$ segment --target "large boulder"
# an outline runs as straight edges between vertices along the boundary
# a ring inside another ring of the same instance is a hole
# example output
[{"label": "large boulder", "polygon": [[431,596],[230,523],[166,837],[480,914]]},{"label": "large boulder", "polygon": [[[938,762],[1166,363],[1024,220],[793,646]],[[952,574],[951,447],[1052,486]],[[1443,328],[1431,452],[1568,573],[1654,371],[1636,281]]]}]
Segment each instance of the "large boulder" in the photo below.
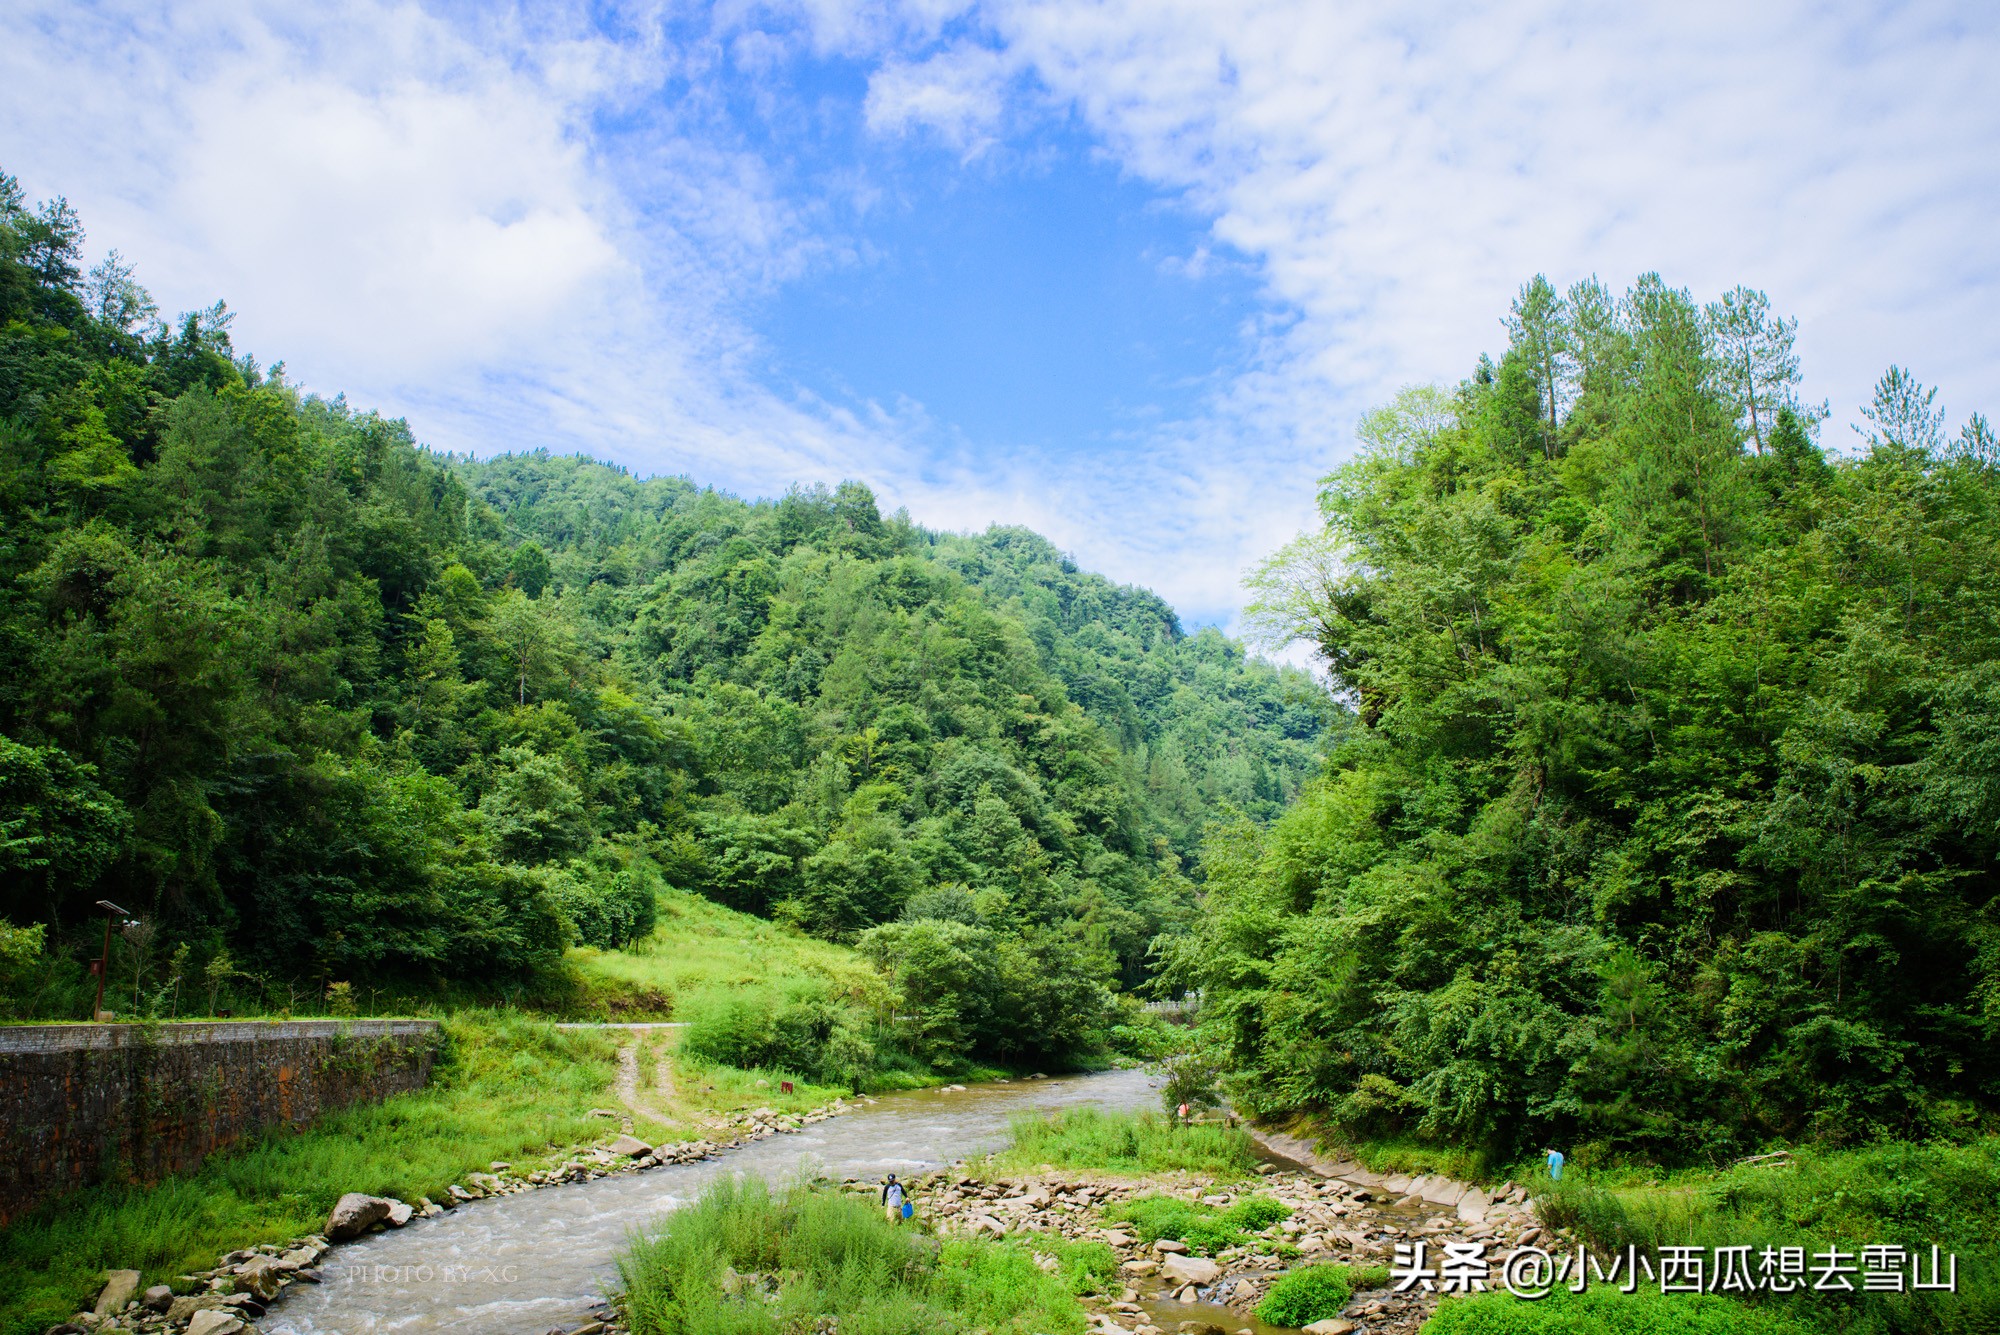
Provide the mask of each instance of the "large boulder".
[{"label": "large boulder", "polygon": [[331,1241],[347,1240],[359,1236],[375,1224],[384,1221],[389,1215],[391,1202],[384,1198],[357,1193],[347,1193],[341,1197],[332,1210],[322,1231],[323,1235]]},{"label": "large boulder", "polygon": [[154,1312],[165,1313],[170,1308],[175,1296],[168,1285],[156,1285],[146,1289],[141,1299],[142,1305]]},{"label": "large boulder", "polygon": [[278,1262],[272,1258],[259,1255],[242,1264],[234,1275],[236,1292],[250,1294],[265,1303],[275,1299],[281,1287],[282,1271]]},{"label": "large boulder", "polygon": [[1458,1200],[1469,1188],[1464,1184],[1442,1176],[1438,1176],[1429,1179],[1419,1193],[1428,1202],[1441,1206],[1455,1206]]},{"label": "large boulder", "polygon": [[1161,1271],[1162,1277],[1176,1285],[1193,1284],[1203,1286],[1211,1285],[1221,1274],[1221,1268],[1215,1261],[1205,1258],[1186,1255],[1168,1255],[1162,1260]]},{"label": "large boulder", "polygon": [[1485,1221],[1486,1213],[1493,1203],[1492,1198],[1482,1189],[1470,1186],[1456,1202],[1456,1209],[1461,1221],[1471,1225],[1477,1225]]},{"label": "large boulder", "polygon": [[651,1153],[653,1147],[642,1140],[629,1134],[621,1134],[610,1144],[609,1149],[613,1154],[636,1158]]},{"label": "large boulder", "polygon": [[134,1299],[138,1291],[140,1272],[136,1270],[121,1269],[106,1271],[106,1282],[97,1299],[93,1309],[94,1314],[101,1317],[122,1312],[126,1303]]}]

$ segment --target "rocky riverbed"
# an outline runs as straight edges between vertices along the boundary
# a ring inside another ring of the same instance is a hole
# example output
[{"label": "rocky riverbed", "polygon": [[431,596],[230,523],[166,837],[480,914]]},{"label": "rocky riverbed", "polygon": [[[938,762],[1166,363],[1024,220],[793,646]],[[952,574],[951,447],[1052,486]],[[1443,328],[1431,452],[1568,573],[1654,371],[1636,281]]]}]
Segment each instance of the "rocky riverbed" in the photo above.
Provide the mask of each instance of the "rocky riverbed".
[{"label": "rocky riverbed", "polygon": [[[1050,1170],[1033,1176],[987,1180],[961,1172],[931,1173],[909,1184],[917,1210],[942,1232],[1032,1241],[1038,1235],[1104,1242],[1117,1254],[1123,1289],[1114,1298],[1086,1300],[1098,1335],[1262,1335],[1267,1329],[1252,1314],[1274,1281],[1295,1265],[1332,1261],[1386,1267],[1398,1243],[1426,1242],[1434,1253],[1447,1241],[1484,1242],[1490,1257],[1538,1240],[1543,1232],[1524,1189],[1509,1183],[1493,1194],[1445,1178],[1374,1175],[1354,1164],[1344,1165],[1364,1183],[1303,1163],[1293,1170],[1273,1169],[1253,1182],[1224,1184],[1182,1173],[1138,1178]],[[1147,1245],[1112,1217],[1126,1200],[1153,1194],[1178,1196],[1222,1211],[1249,1195],[1267,1196],[1291,1212],[1243,1246],[1226,1248],[1212,1257],[1193,1255],[1185,1243],[1164,1239]],[[1356,1293],[1340,1317],[1311,1326],[1313,1335],[1403,1335],[1417,1330],[1435,1307],[1436,1294],[1419,1290],[1398,1294],[1386,1286]],[[854,1182],[849,1189],[872,1192],[873,1184]]]}]

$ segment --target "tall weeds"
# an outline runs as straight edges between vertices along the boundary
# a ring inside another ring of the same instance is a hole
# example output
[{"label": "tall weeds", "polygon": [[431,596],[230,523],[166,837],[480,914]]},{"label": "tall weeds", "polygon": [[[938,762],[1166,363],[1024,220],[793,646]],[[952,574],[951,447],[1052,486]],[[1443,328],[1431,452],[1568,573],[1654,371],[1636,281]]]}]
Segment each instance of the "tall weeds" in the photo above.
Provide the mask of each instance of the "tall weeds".
[{"label": "tall weeds", "polygon": [[843,1335],[933,1335],[982,1329],[997,1335],[1080,1335],[1085,1323],[1073,1291],[1110,1267],[1109,1253],[1077,1268],[1061,1240],[1037,1241],[1047,1261],[1022,1244],[955,1239],[941,1243],[915,1227],[889,1222],[871,1203],[804,1186],[777,1194],[755,1178],[715,1182],[696,1202],[668,1217],[654,1234],[636,1237],[621,1262],[635,1335],[771,1335],[822,1328],[830,1317]]}]

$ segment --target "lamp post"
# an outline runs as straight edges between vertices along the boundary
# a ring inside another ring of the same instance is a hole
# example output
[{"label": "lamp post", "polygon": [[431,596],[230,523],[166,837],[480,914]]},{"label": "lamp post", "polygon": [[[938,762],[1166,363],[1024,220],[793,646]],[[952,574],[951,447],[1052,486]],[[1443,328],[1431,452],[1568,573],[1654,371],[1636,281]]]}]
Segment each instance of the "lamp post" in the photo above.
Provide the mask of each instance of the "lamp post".
[{"label": "lamp post", "polygon": [[106,914],[103,950],[95,970],[98,976],[97,991],[92,1020],[97,1023],[103,1014],[102,1001],[108,972],[109,946],[113,921],[117,919],[131,920],[132,914],[107,900],[99,900],[96,906]]}]

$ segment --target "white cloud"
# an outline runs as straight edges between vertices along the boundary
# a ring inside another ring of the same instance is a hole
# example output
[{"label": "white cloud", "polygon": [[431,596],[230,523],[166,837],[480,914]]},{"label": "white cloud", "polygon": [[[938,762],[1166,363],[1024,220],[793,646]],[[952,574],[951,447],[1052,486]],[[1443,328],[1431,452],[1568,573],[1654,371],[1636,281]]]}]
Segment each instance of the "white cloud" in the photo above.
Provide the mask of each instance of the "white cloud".
[{"label": "white cloud", "polygon": [[966,158],[974,157],[993,143],[1001,123],[1007,81],[1012,77],[1011,63],[1002,52],[963,41],[918,62],[892,61],[878,68],[871,77],[863,111],[870,130],[903,133],[920,126],[931,129]]},{"label": "white cloud", "polygon": [[1130,171],[1187,196],[1214,216],[1216,237],[1261,259],[1273,294],[1304,316],[1282,340],[1283,371],[1267,389],[1312,404],[1330,394],[1379,396],[1406,380],[1463,375],[1473,355],[1500,342],[1497,323],[1519,282],[1540,270],[1563,282],[1596,272],[1618,285],[1651,268],[1707,294],[1744,280],[1803,317],[1814,389],[1850,406],[1890,359],[1915,365],[1967,408],[2000,390],[2000,329],[1987,319],[2000,279],[1990,217],[2000,200],[2000,97],[1988,75],[2000,48],[1991,7],[1912,5],[1890,16],[1860,5],[1686,3],[1664,8],[1511,0],[1482,4],[1203,3],[1199,0],[998,0],[980,12],[1055,93],[1075,105]]},{"label": "white cloud", "polygon": [[[0,15],[0,166],[79,205],[98,245],[118,245],[170,309],[230,299],[240,342],[321,388],[411,418],[422,439],[457,449],[573,448],[758,494],[856,475],[937,525],[1029,522],[1106,574],[1156,587],[1198,619],[1228,615],[1240,571],[1310,518],[1313,480],[1347,451],[1353,417],[1406,381],[1457,377],[1502,339],[1499,321],[1518,283],[1535,272],[1622,282],[1649,268],[1705,294],[1744,280],[1799,317],[1811,391],[1845,415],[1891,359],[1940,384],[1954,413],[2000,407],[1999,262],[1990,221],[2000,197],[2000,94],[1991,80],[2000,10],[1919,2],[1885,17],[1855,5],[1684,3],[1664,8],[1537,0],[1410,4],[1261,0],[804,1],[787,18],[763,4],[617,12],[593,29],[576,10],[482,10],[456,20],[395,0],[323,8],[196,0],[168,7],[27,0]],[[1243,335],[1253,352],[1191,421],[1132,424],[1090,452],[1048,459],[961,437],[913,403],[831,403],[767,379],[752,299],[853,251],[840,219],[870,195],[864,165],[797,162],[796,126],[831,115],[864,124],[884,141],[931,134],[985,171],[1054,118],[1075,117],[1120,166],[1212,218],[1211,252],[1249,256],[1275,311]],[[812,61],[862,66],[868,92],[837,107],[786,83]]]}]

